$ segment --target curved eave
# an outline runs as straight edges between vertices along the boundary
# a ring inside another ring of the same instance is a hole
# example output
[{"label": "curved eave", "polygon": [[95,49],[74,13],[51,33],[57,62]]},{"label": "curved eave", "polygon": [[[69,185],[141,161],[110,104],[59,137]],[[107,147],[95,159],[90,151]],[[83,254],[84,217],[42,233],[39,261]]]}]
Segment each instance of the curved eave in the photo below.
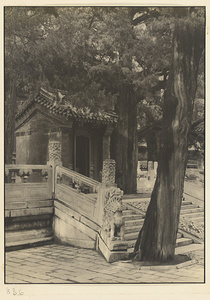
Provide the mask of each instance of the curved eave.
[{"label": "curved eave", "polygon": [[117,123],[117,115],[113,114],[106,113],[104,116],[92,115],[88,116],[83,113],[74,111],[70,108],[68,107],[64,107],[53,104],[52,102],[41,98],[42,97],[36,97],[36,98],[29,102],[16,116],[16,120],[18,123],[18,120],[23,119],[26,114],[30,111],[33,105],[36,107],[33,109],[37,109],[37,104],[40,108],[40,112],[43,108],[46,110],[52,115],[56,116],[60,118],[64,118],[66,120],[74,120],[79,123],[88,123],[102,125],[109,125],[113,124],[113,125]]}]

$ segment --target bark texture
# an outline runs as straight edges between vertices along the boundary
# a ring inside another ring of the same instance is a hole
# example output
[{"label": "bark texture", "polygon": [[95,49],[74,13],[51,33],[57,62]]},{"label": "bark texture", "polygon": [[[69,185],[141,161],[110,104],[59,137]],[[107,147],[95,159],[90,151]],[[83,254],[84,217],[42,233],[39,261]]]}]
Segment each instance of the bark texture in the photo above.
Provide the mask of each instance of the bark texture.
[{"label": "bark texture", "polygon": [[148,208],[144,224],[139,234],[135,247],[135,258],[138,260],[151,260],[166,261],[174,258],[176,239],[178,228],[181,205],[184,183],[184,179],[187,160],[188,138],[191,124],[194,98],[196,93],[198,66],[203,47],[203,34],[202,27],[189,22],[183,21],[176,24],[174,32],[173,42],[172,66],[165,94],[160,154],[159,164],[157,172],[157,177]]},{"label": "bark texture", "polygon": [[131,193],[136,193],[137,185],[137,162],[138,158],[137,145],[137,106],[135,98],[133,94],[129,89],[130,88],[125,88],[120,95],[119,100],[116,106],[116,112],[118,115],[118,122],[116,127],[112,135],[111,150],[111,156],[116,162],[116,180],[117,186],[121,188],[126,194]]}]

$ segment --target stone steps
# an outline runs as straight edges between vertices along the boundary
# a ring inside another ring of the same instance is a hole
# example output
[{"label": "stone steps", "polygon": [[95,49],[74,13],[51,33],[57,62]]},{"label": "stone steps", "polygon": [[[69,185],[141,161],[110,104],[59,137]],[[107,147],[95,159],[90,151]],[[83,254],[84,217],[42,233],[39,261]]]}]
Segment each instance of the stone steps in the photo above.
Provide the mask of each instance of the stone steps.
[{"label": "stone steps", "polygon": [[8,251],[20,249],[34,246],[41,245],[52,242],[53,240],[53,233],[51,227],[47,228],[37,229],[28,230],[14,231],[6,231],[5,234],[5,247],[6,251]]},{"label": "stone steps", "polygon": [[188,218],[193,220],[203,218],[204,220],[204,212],[190,212],[192,213],[187,212],[189,213],[185,213],[183,214],[182,212],[182,216],[184,216]]},{"label": "stone steps", "polygon": [[129,214],[124,216],[123,217],[123,218],[125,222],[128,221],[132,221],[141,220],[145,218],[138,214]]},{"label": "stone steps", "polygon": [[126,216],[130,215],[134,215],[137,213],[135,211],[130,209],[125,209],[127,210],[123,210],[123,217]]},{"label": "stone steps", "polygon": [[188,245],[193,243],[193,240],[192,239],[181,237],[183,238],[178,238],[176,241],[176,247],[179,247]]},{"label": "stone steps", "polygon": [[188,205],[192,205],[192,202],[191,201],[183,200],[182,202],[182,206]]},{"label": "stone steps", "polygon": [[51,228],[45,228],[43,229],[24,230],[20,231],[10,231],[6,232],[5,236],[6,244],[7,246],[7,243],[18,242],[16,241],[20,242],[22,241],[24,242],[28,240],[39,238],[47,237],[51,237],[53,235],[52,230]]},{"label": "stone steps", "polygon": [[[191,239],[186,238],[182,237],[180,238],[178,238],[176,242],[176,248],[179,247],[185,247],[185,246],[193,244],[193,240]],[[128,249],[129,253],[132,253],[133,252],[136,241],[136,239],[132,239],[134,240],[127,240],[129,251]]]},{"label": "stone steps", "polygon": [[180,254],[184,254],[188,253],[192,251],[199,250],[203,250],[203,246],[204,248],[203,244],[199,244],[193,243],[191,244],[178,247],[175,249],[175,253],[176,255]]},{"label": "stone steps", "polygon": [[135,239],[136,240],[138,236],[140,229],[138,229],[138,231],[127,233],[124,235],[125,240],[129,241],[130,240],[134,240]]},{"label": "stone steps", "polygon": [[6,232],[9,231],[25,230],[28,229],[28,230],[32,229],[51,228],[52,226],[52,215],[40,215],[38,216],[31,216],[12,218],[6,218],[5,221],[5,226]]},{"label": "stone steps", "polygon": [[135,232],[139,232],[140,231],[140,227],[138,226],[134,226],[130,227],[126,226],[125,229],[125,235],[131,233]]},{"label": "stone steps", "polygon": [[5,234],[5,250],[8,251],[16,250],[25,248],[30,247],[47,244],[52,242],[53,240],[53,233],[51,228],[43,228],[41,229],[26,230],[16,231],[7,231]]},{"label": "stone steps", "polygon": [[129,228],[139,226],[139,227],[143,225],[144,221],[144,219],[139,219],[135,220],[126,220],[125,223],[125,228]]},{"label": "stone steps", "polygon": [[45,237],[35,238],[23,241],[13,241],[6,243],[5,250],[7,251],[11,251],[18,250],[26,248],[40,246],[48,244],[53,243],[54,240],[52,236],[48,237]]},{"label": "stone steps", "polygon": [[201,208],[196,205],[192,204],[187,204],[189,205],[182,205],[181,210],[182,211],[188,210],[189,209],[193,209],[191,210],[199,208]]},{"label": "stone steps", "polygon": [[[125,233],[124,237],[128,244],[128,251],[131,253],[133,250],[140,230],[143,225],[144,221],[144,217],[138,207],[141,207],[141,201],[148,200],[148,204],[150,200],[145,197],[140,199],[130,198],[126,199],[125,203],[128,205],[127,210],[123,210],[123,215],[125,222]],[[192,202],[185,199],[182,203],[181,211],[181,215],[193,220],[202,221],[204,220],[203,214],[204,216],[203,208],[199,207],[196,205],[192,204]],[[182,232],[178,232],[177,235],[176,248],[183,248],[193,244],[194,243],[193,239],[188,236],[187,238]],[[132,203],[134,208],[132,213]]]},{"label": "stone steps", "polygon": [[196,221],[196,222],[200,223],[204,222],[204,216],[199,216],[201,217],[196,216],[198,217],[192,217],[192,221]]},{"label": "stone steps", "polygon": [[[126,241],[132,240],[136,240],[140,231],[141,228],[137,227],[133,228],[128,228],[125,230],[125,234],[124,236]],[[183,238],[183,234],[179,232],[177,234],[177,239],[179,239]]]},{"label": "stone steps", "polygon": [[[52,220],[52,207],[46,208],[47,214],[43,214],[38,211],[33,215],[18,214],[18,216],[12,217],[5,217],[5,250],[8,251],[16,250],[29,247],[50,243],[53,241]],[[53,201],[50,202],[50,206]]]}]

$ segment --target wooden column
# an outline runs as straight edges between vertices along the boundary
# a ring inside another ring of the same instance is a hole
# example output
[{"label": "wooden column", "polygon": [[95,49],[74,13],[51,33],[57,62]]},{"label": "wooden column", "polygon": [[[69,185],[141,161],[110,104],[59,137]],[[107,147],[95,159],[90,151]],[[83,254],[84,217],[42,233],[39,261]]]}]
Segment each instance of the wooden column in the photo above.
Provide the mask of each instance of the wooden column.
[{"label": "wooden column", "polygon": [[103,158],[102,156],[103,161],[106,159],[110,159],[110,143],[111,135],[113,131],[113,126],[109,125],[107,125],[107,127],[103,137]]},{"label": "wooden column", "polygon": [[69,135],[69,167],[68,165],[69,169],[74,170],[74,141],[75,143],[74,139],[74,135],[73,132],[70,132]]},{"label": "wooden column", "polygon": [[90,178],[94,178],[94,170],[95,172],[94,167],[93,153],[93,149],[92,142],[93,144],[92,137],[91,135],[89,138],[89,176]]}]

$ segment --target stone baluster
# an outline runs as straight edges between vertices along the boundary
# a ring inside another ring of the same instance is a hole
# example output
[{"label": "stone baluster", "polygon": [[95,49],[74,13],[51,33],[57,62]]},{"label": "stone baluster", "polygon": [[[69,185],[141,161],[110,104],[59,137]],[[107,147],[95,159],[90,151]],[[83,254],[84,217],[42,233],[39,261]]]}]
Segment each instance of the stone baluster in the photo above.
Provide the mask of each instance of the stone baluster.
[{"label": "stone baluster", "polygon": [[16,152],[13,152],[12,155],[12,164],[16,164]]},{"label": "stone baluster", "polygon": [[7,183],[11,182],[10,181],[9,174],[10,176],[10,170],[6,168],[5,169],[5,178],[6,176],[5,181]]},{"label": "stone baluster", "polygon": [[56,177],[56,181],[59,185],[62,181],[62,173],[60,172],[55,173],[57,174]]},{"label": "stone baluster", "polygon": [[27,183],[29,178],[32,173],[32,170],[30,169],[26,170],[28,169],[20,169],[19,172],[19,174],[23,183]]},{"label": "stone baluster", "polygon": [[47,182],[48,180],[48,170],[46,169],[42,169],[41,173],[42,175],[43,182]]},{"label": "stone baluster", "polygon": [[94,176],[94,165],[92,164],[90,164],[90,178],[93,178]]}]

